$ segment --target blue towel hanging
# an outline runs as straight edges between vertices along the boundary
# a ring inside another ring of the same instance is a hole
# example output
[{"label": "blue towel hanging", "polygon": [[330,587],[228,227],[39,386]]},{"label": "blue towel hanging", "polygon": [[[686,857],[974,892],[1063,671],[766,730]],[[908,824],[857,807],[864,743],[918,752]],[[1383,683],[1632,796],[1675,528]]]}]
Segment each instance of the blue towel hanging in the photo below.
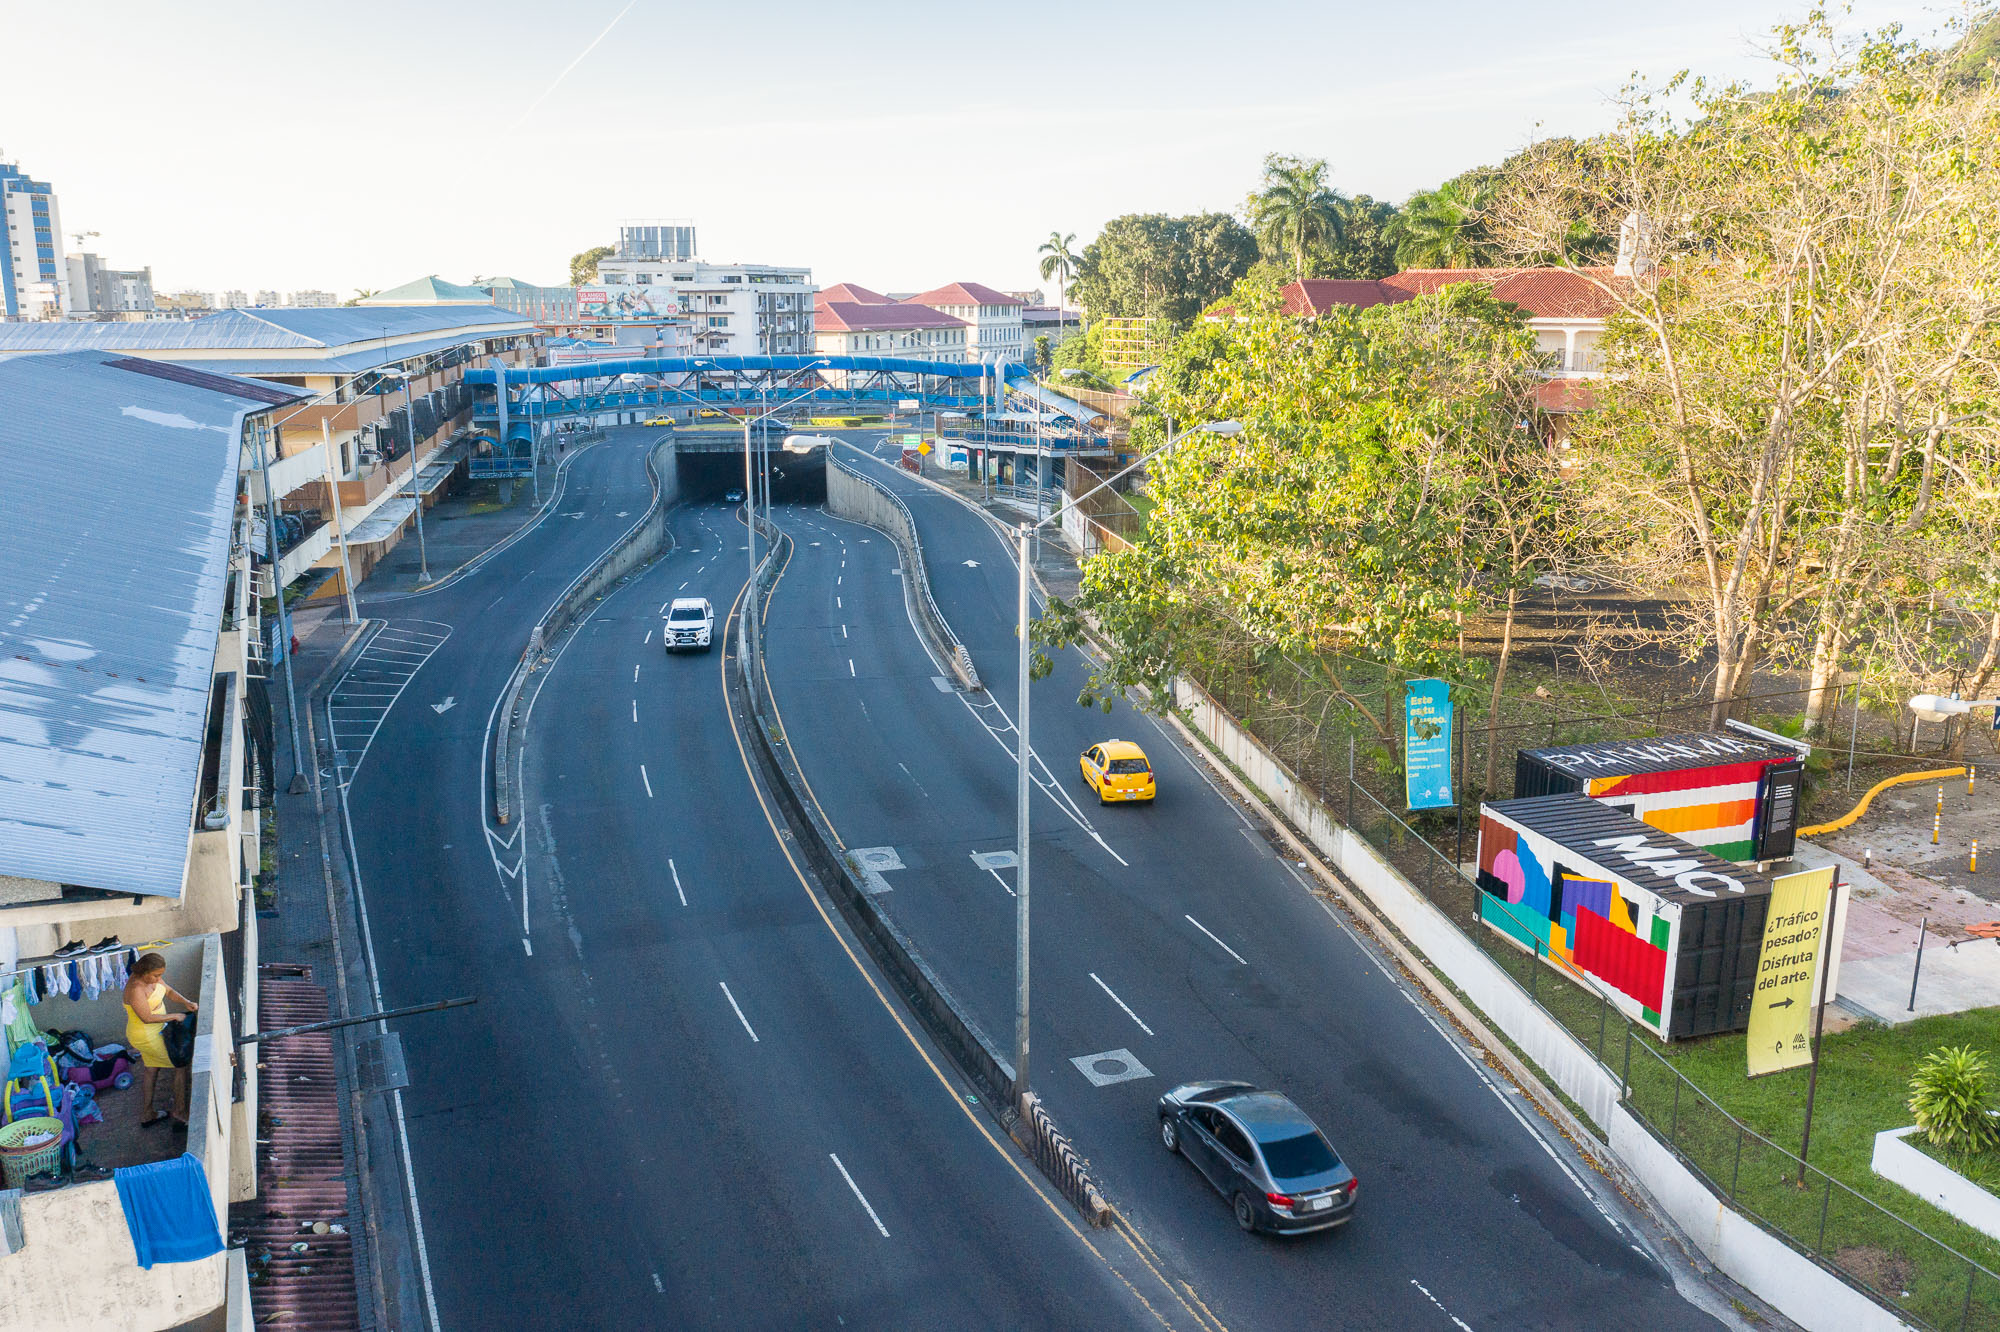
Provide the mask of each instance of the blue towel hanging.
[{"label": "blue towel hanging", "polygon": [[149,1269],[157,1263],[197,1261],[222,1251],[224,1246],[202,1162],[189,1153],[180,1158],[114,1170],[114,1178],[140,1267]]}]

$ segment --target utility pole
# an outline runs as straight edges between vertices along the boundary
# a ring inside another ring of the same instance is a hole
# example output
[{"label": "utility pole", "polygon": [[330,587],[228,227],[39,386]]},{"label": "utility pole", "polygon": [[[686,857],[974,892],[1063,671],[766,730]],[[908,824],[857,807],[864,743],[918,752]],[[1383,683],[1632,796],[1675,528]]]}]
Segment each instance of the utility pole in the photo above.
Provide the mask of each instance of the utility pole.
[{"label": "utility pole", "polygon": [[[294,772],[288,789],[295,795],[303,792],[307,785],[301,765],[301,744],[291,646],[292,641],[291,624],[285,600],[277,532],[278,501],[270,483],[266,463],[266,453],[272,438],[267,424],[260,416],[255,431],[255,465],[265,502],[266,546],[277,610],[279,633],[278,653],[283,667]],[[316,758],[310,758],[311,786],[316,796],[318,792],[318,771]]]},{"label": "utility pole", "polygon": [[1016,927],[1015,1100],[1030,1089],[1030,823],[1031,759],[1029,719],[1030,697],[1030,526],[1022,522],[1017,530],[1019,572],[1017,596],[1017,766],[1016,799],[1017,834],[1016,895]]}]

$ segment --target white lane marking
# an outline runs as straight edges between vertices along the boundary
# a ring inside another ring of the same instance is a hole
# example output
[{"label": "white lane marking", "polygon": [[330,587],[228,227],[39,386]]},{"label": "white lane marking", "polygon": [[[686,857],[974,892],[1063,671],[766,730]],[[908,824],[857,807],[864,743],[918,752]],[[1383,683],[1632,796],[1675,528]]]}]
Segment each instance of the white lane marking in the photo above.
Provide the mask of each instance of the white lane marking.
[{"label": "white lane marking", "polygon": [[843,638],[844,640],[849,637],[848,628],[844,623],[842,626]]},{"label": "white lane marking", "polygon": [[841,598],[837,597],[836,602],[837,609],[844,609],[844,605]]},{"label": "white lane marking", "polygon": [[836,585],[839,586],[844,582],[844,575],[839,575],[836,580]]},{"label": "white lane marking", "polygon": [[688,585],[688,583],[684,581],[677,590],[685,590]]},{"label": "white lane marking", "polygon": [[652,630],[650,628],[642,641],[642,645],[649,644]]},{"label": "white lane marking", "polygon": [[1472,1327],[1451,1313],[1430,1291],[1414,1278],[1410,1278],[1410,1283],[1423,1293],[1438,1310],[1446,1315],[1456,1327],[1465,1332],[1473,1332]]},{"label": "white lane marking", "polygon": [[636,699],[631,700],[632,716],[632,720],[635,725],[638,721],[636,707]]},{"label": "white lane marking", "polygon": [[680,902],[683,907],[688,906],[687,901],[673,860],[669,858],[669,866]]},{"label": "white lane marking", "polygon": [[633,682],[636,683],[639,675],[639,665],[635,663],[633,677]]},{"label": "white lane marking", "polygon": [[1213,941],[1240,964],[1247,966],[1247,962],[1225,943],[1190,915],[1183,916],[1199,930]]},{"label": "white lane marking", "polygon": [[1089,977],[1149,1036],[1156,1035],[1116,993],[1092,971]]},{"label": "white lane marking", "polygon": [[754,1043],[760,1043],[759,1039],[745,1017],[740,1007],[725,982],[720,982],[721,988],[744,1028]]},{"label": "white lane marking", "polygon": [[850,676],[853,677],[856,675],[855,667],[852,659],[848,659],[848,663],[850,670]]},{"label": "white lane marking", "polygon": [[642,780],[649,798],[653,798],[653,793],[646,770],[645,765],[641,764],[640,769]]},{"label": "white lane marking", "polygon": [[890,1237],[890,1233],[882,1223],[872,1206],[855,1183],[847,1169],[841,1162],[837,1154],[829,1153],[830,1158],[857,1199],[865,1209],[881,1236],[885,1238]]},{"label": "white lane marking", "polygon": [[656,1271],[651,1274],[653,1283],[657,1292],[664,1294],[664,1289],[661,1278]]}]

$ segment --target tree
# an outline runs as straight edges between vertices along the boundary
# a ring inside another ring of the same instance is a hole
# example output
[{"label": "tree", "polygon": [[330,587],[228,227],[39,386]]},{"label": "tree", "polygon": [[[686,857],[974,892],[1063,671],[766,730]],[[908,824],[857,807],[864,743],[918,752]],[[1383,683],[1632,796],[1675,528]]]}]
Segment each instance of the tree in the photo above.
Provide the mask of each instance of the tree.
[{"label": "tree", "polygon": [[344,306],[357,306],[376,294],[375,289],[356,289],[354,297],[344,302]]},{"label": "tree", "polygon": [[[1992,342],[2000,328],[2000,255],[1990,243],[1990,219],[2000,211],[2000,97],[1989,84],[1966,87],[1947,60],[1904,43],[1891,31],[1848,44],[1817,14],[1774,35],[1782,75],[1771,90],[1683,83],[1629,90],[1624,126],[1614,140],[1539,157],[1516,172],[1482,217],[1490,237],[1516,262],[1552,261],[1596,284],[1615,305],[1597,411],[1580,419],[1574,442],[1596,471],[1592,495],[1622,518],[1620,562],[1628,579],[1664,591],[1687,576],[1699,589],[1673,633],[1688,658],[1713,660],[1711,724],[1719,725],[1745,693],[1760,662],[1807,669],[1806,727],[1822,726],[1840,664],[1859,639],[1880,644],[1905,615],[1918,560],[1957,475],[1953,462],[1985,432],[2000,386]],[[1632,276],[1606,279],[1575,237],[1603,232],[1605,217],[1619,215]],[[1694,103],[1694,119],[1678,124],[1662,108],[1682,94]]]},{"label": "tree", "polygon": [[1339,237],[1314,264],[1314,275],[1331,278],[1374,280],[1389,276],[1397,271],[1399,266],[1391,229],[1399,213],[1394,204],[1374,199],[1365,194],[1357,194],[1347,199]]},{"label": "tree", "polygon": [[1327,183],[1328,165],[1324,159],[1306,159],[1273,153],[1265,156],[1262,188],[1250,197],[1247,208],[1252,225],[1268,252],[1290,257],[1295,280],[1307,277],[1308,257],[1313,250],[1330,247],[1340,241],[1347,199]]},{"label": "tree", "polygon": [[582,286],[597,280],[597,270],[600,262],[615,253],[615,248],[608,245],[600,245],[571,256],[569,272],[571,286]]},{"label": "tree", "polygon": [[1076,238],[1074,233],[1064,234],[1052,231],[1048,240],[1041,245],[1038,251],[1041,256],[1039,267],[1040,276],[1045,281],[1056,278],[1057,306],[1061,309],[1068,299],[1071,276],[1076,268],[1077,261],[1073,249]]},{"label": "tree", "polygon": [[1399,266],[1408,269],[1462,268],[1480,266],[1486,257],[1475,227],[1478,215],[1490,193],[1490,185],[1471,182],[1462,176],[1428,191],[1418,191],[1407,200],[1387,229]]},{"label": "tree", "polygon": [[1052,366],[1053,353],[1050,335],[1045,333],[1038,333],[1033,340],[1033,354],[1038,373],[1045,377],[1049,374]]},{"label": "tree", "polygon": [[1161,319],[1175,325],[1187,325],[1210,303],[1224,296],[1257,259],[1257,238],[1228,214],[1207,213],[1178,218],[1160,214],[1131,214],[1112,219],[1078,257],[1073,291],[1081,304],[1096,317]]}]

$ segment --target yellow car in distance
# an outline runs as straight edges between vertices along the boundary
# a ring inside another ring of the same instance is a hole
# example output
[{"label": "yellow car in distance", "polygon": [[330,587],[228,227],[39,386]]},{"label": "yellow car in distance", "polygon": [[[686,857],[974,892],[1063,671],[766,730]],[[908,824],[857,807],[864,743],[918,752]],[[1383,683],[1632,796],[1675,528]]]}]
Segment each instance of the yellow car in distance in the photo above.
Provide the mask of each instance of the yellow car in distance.
[{"label": "yellow car in distance", "polygon": [[643,424],[648,427],[672,426],[675,423],[669,418],[662,416],[648,419]]},{"label": "yellow car in distance", "polygon": [[1084,783],[1096,792],[1101,805],[1113,802],[1153,801],[1156,793],[1155,776],[1142,749],[1132,742],[1114,739],[1099,743],[1083,753],[1080,763]]},{"label": "yellow car in distance", "polygon": [[731,413],[720,409],[704,407],[699,410],[698,415],[702,419],[727,419],[731,417]]}]

